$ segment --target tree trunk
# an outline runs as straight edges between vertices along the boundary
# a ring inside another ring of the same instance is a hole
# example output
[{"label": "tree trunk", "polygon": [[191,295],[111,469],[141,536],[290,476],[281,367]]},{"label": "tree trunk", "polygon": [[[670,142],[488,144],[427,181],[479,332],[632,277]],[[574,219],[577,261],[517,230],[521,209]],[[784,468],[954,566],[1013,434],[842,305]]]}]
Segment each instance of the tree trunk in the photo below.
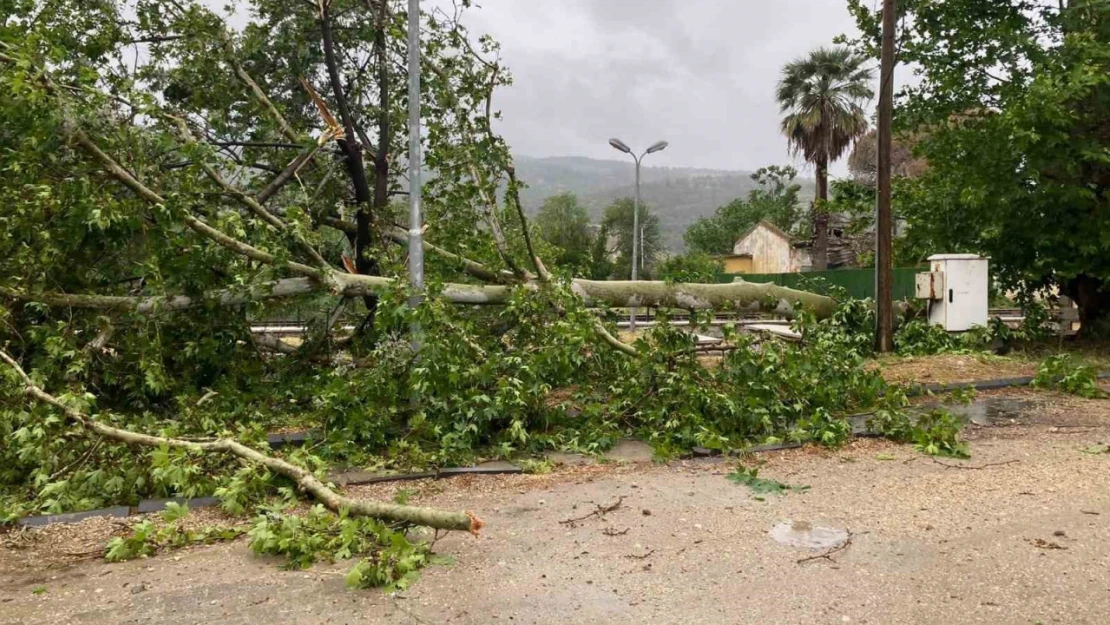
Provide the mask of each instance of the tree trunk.
[{"label": "tree trunk", "polygon": [[1110,336],[1110,286],[1102,279],[1082,274],[1064,284],[1064,293],[1074,300],[1078,308],[1079,318],[1081,326],[1080,335],[1084,337],[1101,337]]},{"label": "tree trunk", "polygon": [[828,232],[829,216],[827,212],[826,205],[828,199],[827,158],[821,156],[816,163],[816,196],[813,209],[814,213],[814,235],[812,263],[814,271],[825,271],[828,267]]},{"label": "tree trunk", "polygon": [[[834,312],[838,302],[829,297],[766,283],[735,282],[722,284],[674,283],[659,281],[600,281],[576,279],[569,282],[568,287],[592,307],[604,306],[620,308],[645,307],[661,307],[691,310],[711,310],[773,313],[785,317],[794,317],[798,303],[812,311],[817,318],[826,318]],[[393,289],[394,278],[346,274],[334,272],[322,280],[305,277],[289,278],[231,289],[212,291],[199,296],[170,295],[160,296],[116,296],[46,292],[26,294],[0,288],[0,295],[21,301],[34,301],[48,306],[125,311],[147,314],[186,309],[202,305],[240,305],[250,301],[299,296],[324,292],[351,297],[374,295]],[[505,305],[510,299],[513,287],[502,285],[481,285],[445,283],[441,295],[445,300],[461,305]],[[524,283],[525,288],[541,289],[538,282]]]},{"label": "tree trunk", "polygon": [[[378,262],[371,252],[373,218],[372,205],[373,197],[369,183],[354,121],[344,92],[335,48],[328,3],[323,3],[321,11],[321,31],[329,79],[344,128],[344,138],[337,142],[345,157],[346,168],[353,185],[356,209],[355,268],[361,275],[375,275],[379,273]],[[367,311],[367,321],[372,324],[377,305],[377,295],[368,295],[363,298]],[[388,116],[388,111],[384,111],[383,115]]]}]

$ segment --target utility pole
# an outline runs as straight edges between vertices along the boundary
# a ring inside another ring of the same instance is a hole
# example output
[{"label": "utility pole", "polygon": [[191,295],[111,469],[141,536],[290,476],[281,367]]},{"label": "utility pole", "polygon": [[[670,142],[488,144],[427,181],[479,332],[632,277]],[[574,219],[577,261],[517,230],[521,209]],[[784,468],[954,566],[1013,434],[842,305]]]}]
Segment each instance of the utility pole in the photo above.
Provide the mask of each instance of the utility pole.
[{"label": "utility pole", "polygon": [[882,353],[893,351],[892,250],[893,226],[891,200],[891,157],[892,135],[894,55],[894,34],[896,22],[895,0],[883,0],[880,81],[877,139],[878,152],[877,175],[877,195],[875,288],[877,309],[876,328],[876,350]]},{"label": "utility pole", "polygon": [[[408,0],[408,66],[409,74],[408,97],[409,129],[409,148],[408,163],[410,216],[409,220],[409,239],[408,250],[411,285],[415,293],[410,304],[415,307],[421,300],[420,294],[424,287],[424,265],[422,240],[423,228],[421,208],[421,126],[420,41],[420,13],[419,0]],[[413,332],[413,346],[419,352],[419,328],[414,323]]]}]

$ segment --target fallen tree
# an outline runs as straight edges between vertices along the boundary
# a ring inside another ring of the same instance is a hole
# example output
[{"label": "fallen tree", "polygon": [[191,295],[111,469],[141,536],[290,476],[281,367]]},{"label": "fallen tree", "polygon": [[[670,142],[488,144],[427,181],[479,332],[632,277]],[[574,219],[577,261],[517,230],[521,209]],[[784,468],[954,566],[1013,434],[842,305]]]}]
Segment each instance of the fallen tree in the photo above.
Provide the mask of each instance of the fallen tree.
[{"label": "fallen tree", "polygon": [[[820,318],[827,317],[837,307],[833,298],[766,283],[735,282],[722,284],[668,283],[660,281],[602,281],[574,279],[566,283],[570,291],[579,295],[586,306],[667,308],[693,310],[715,310],[773,314],[789,318],[794,316],[800,304]],[[288,278],[239,289],[225,289],[194,296],[179,295],[163,296],[121,296],[59,293],[53,292],[27,293],[0,291],[9,297],[50,306],[151,313],[179,310],[205,305],[234,306],[267,299],[288,298],[318,293],[346,296],[380,295],[396,287],[396,279],[335,272],[322,279]],[[447,302],[464,305],[505,305],[510,299],[512,287],[500,285],[478,285],[446,283],[440,294]],[[541,289],[540,282],[530,281],[519,285],[529,289]]]},{"label": "fallen tree", "polygon": [[[473,42],[456,15],[433,10],[422,17],[426,165],[438,173],[426,187],[428,290],[413,294],[404,280],[408,224],[397,223],[391,200],[408,192],[395,155],[404,143],[405,62],[401,4],[395,0],[270,1],[256,4],[250,27],[234,33],[200,1],[138,0],[134,3],[61,0],[32,20],[33,1],[0,37],[0,172],[1,226],[7,235],[0,243],[0,347],[21,374],[0,386],[0,434],[13,444],[0,452],[0,501],[20,513],[81,508],[153,495],[209,494],[222,487],[255,502],[261,490],[227,473],[229,456],[283,474],[331,509],[444,528],[477,529],[470,516],[343,499],[311,475],[307,457],[295,463],[268,456],[241,442],[287,422],[322,424],[330,444],[313,451],[329,460],[429,466],[579,444],[592,449],[640,427],[653,427],[674,446],[781,433],[800,414],[766,388],[747,405],[730,397],[759,366],[738,359],[710,383],[700,377],[690,336],[663,328],[634,345],[622,341],[597,308],[648,307],[772,313],[787,317],[828,318],[837,306],[831,298],[762,283],[701,284],[585,280],[547,269],[520,201],[509,147],[492,131],[494,90],[509,80],[492,41]],[[250,335],[250,323],[303,311],[309,331],[301,347]],[[551,396],[560,388],[597,394],[578,400],[596,407],[595,421],[563,423]],[[781,382],[791,389],[814,389],[824,377],[851,373],[836,362]],[[870,398],[870,387],[863,383],[839,394],[820,395],[811,404],[838,409]],[[131,66],[116,63],[137,41],[150,48]],[[330,335],[340,316],[357,331],[341,340]],[[66,411],[62,422],[28,398]],[[97,420],[73,403],[96,403]],[[90,444],[90,433],[119,444]],[[144,19],[126,18],[136,6]]]}]

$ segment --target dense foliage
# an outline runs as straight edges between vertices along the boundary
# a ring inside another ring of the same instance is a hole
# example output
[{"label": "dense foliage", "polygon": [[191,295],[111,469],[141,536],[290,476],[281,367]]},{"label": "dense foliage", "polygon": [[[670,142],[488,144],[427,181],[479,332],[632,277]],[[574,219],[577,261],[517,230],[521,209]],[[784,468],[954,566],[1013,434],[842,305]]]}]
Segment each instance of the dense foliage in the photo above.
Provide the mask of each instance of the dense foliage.
[{"label": "dense foliage", "polygon": [[[899,96],[895,122],[904,129],[916,132],[915,154],[926,159],[929,167],[920,177],[901,181],[895,188],[895,208],[909,223],[909,235],[920,250],[967,251],[988,254],[1003,288],[1027,291],[1055,288],[1078,303],[1085,333],[1099,332],[1110,306],[1110,142],[1110,5],[1100,0],[1037,1],[1021,0],[900,1],[899,60],[916,74]],[[848,1],[865,36],[857,46],[876,55],[879,18],[870,2]]]},{"label": "dense foliage", "polygon": [[801,186],[793,182],[798,173],[792,166],[770,166],[761,168],[750,176],[758,186],[749,192],[747,198],[738,198],[718,208],[713,216],[700,218],[686,230],[683,236],[688,252],[712,255],[730,254],[738,240],[760,221],[765,219],[784,231],[791,232],[802,226],[802,216],[804,212],[800,205],[799,194]]},{"label": "dense foliage", "polygon": [[579,204],[576,195],[565,193],[546,198],[535,219],[537,230],[542,238],[558,249],[553,257],[548,257],[548,262],[553,265],[567,267],[576,274],[588,271],[590,260],[590,252],[595,234],[591,229],[588,212],[585,207]]},{"label": "dense foliage", "polygon": [[[621,279],[628,279],[631,274],[633,241],[632,236],[633,231],[635,202],[633,198],[620,198],[605,208],[600,232],[605,234],[605,243],[606,256],[613,258],[609,275],[594,277]],[[657,259],[664,250],[664,244],[659,224],[659,218],[647,204],[642,201],[639,205],[639,222],[641,230],[638,250],[642,257],[638,262],[640,280],[654,276],[654,267]]]},{"label": "dense foliage", "polygon": [[[316,445],[282,453],[288,461],[324,477],[330,463],[401,469],[452,465],[481,457],[520,457],[551,449],[597,452],[632,434],[649,441],[663,457],[699,446],[721,450],[788,438],[838,445],[848,436],[844,416],[864,410],[895,416],[905,400],[863,363],[871,352],[872,307],[848,300],[828,319],[801,309],[796,326],[805,339],[795,344],[728,332],[733,348],[719,359],[699,353],[694,335],[666,323],[656,324],[630,347],[613,338],[615,314],[600,304],[591,309],[539,260],[556,250],[523,218],[518,181],[504,142],[492,132],[492,89],[508,79],[490,39],[471,40],[455,15],[433,11],[422,18],[426,164],[437,173],[426,185],[428,282],[419,298],[405,284],[404,222],[391,198],[404,192],[398,161],[404,96],[404,13],[399,2],[256,0],[247,26],[233,32],[200,1],[22,2],[0,33],[0,175],[1,225],[9,235],[0,242],[0,348],[21,362],[36,383],[94,421],[137,432],[192,439],[224,437],[264,450],[268,431],[295,428],[316,431]],[[90,432],[55,408],[25,396],[26,383],[5,365],[0,384],[0,519],[137,501],[140,497],[218,495],[227,511],[244,514],[275,493],[297,497],[290,479],[229,457],[176,447],[137,448]],[[270,515],[254,527],[255,548],[306,563],[329,553],[371,553],[352,578],[358,585],[400,583],[424,562],[424,550],[363,519],[291,520]],[[615,277],[630,268],[631,200],[611,206],[596,242],[618,241]],[[193,538],[144,525],[115,545],[114,556],[136,555]],[[297,344],[258,331],[260,325],[291,316],[305,324]],[[778,211],[794,210],[788,172],[767,171]],[[643,210],[648,270],[659,246],[656,220]],[[124,54],[138,41],[150,48],[137,58]]]}]

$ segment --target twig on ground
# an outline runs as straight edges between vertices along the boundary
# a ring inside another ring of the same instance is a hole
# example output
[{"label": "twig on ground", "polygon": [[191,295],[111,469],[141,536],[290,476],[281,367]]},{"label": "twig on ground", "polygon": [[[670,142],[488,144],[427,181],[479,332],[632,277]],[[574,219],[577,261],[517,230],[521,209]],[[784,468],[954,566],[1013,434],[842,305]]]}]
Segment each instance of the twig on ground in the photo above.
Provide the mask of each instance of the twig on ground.
[{"label": "twig on ground", "polygon": [[655,551],[655,549],[652,549],[642,555],[629,554],[624,556],[625,558],[632,559],[642,560],[647,558],[652,555]]},{"label": "twig on ground", "polygon": [[797,564],[801,564],[810,561],[822,559],[835,563],[835,561],[831,556],[844,550],[851,546],[853,539],[853,535],[851,531],[847,531],[847,537],[844,542],[820,554],[815,555],[802,558],[796,561]]},{"label": "twig on ground", "polygon": [[626,528],[622,530],[617,530],[612,527],[607,527],[602,533],[607,536],[618,536],[627,534],[631,528]]},{"label": "twig on ground", "polygon": [[620,496],[617,501],[611,504],[603,506],[599,504],[595,504],[596,508],[595,510],[581,517],[563,520],[559,521],[560,524],[572,524],[594,517],[602,518],[606,514],[619,508],[622,504],[624,496]]},{"label": "twig on ground", "polygon": [[83,559],[97,558],[101,557],[105,552],[104,546],[93,550],[82,552],[63,552],[64,555],[68,557]]},{"label": "twig on ground", "polygon": [[1040,538],[1034,539],[1027,539],[1027,542],[1038,548],[1045,550],[1066,550],[1066,547],[1054,542],[1045,540]]},{"label": "twig on ground", "polygon": [[969,466],[950,464],[941,462],[935,458],[931,458],[932,461],[937,464],[944,467],[954,469],[977,470],[993,467],[1008,465],[1020,462],[1020,460],[1015,459],[1002,462],[990,463],[978,466]]}]

